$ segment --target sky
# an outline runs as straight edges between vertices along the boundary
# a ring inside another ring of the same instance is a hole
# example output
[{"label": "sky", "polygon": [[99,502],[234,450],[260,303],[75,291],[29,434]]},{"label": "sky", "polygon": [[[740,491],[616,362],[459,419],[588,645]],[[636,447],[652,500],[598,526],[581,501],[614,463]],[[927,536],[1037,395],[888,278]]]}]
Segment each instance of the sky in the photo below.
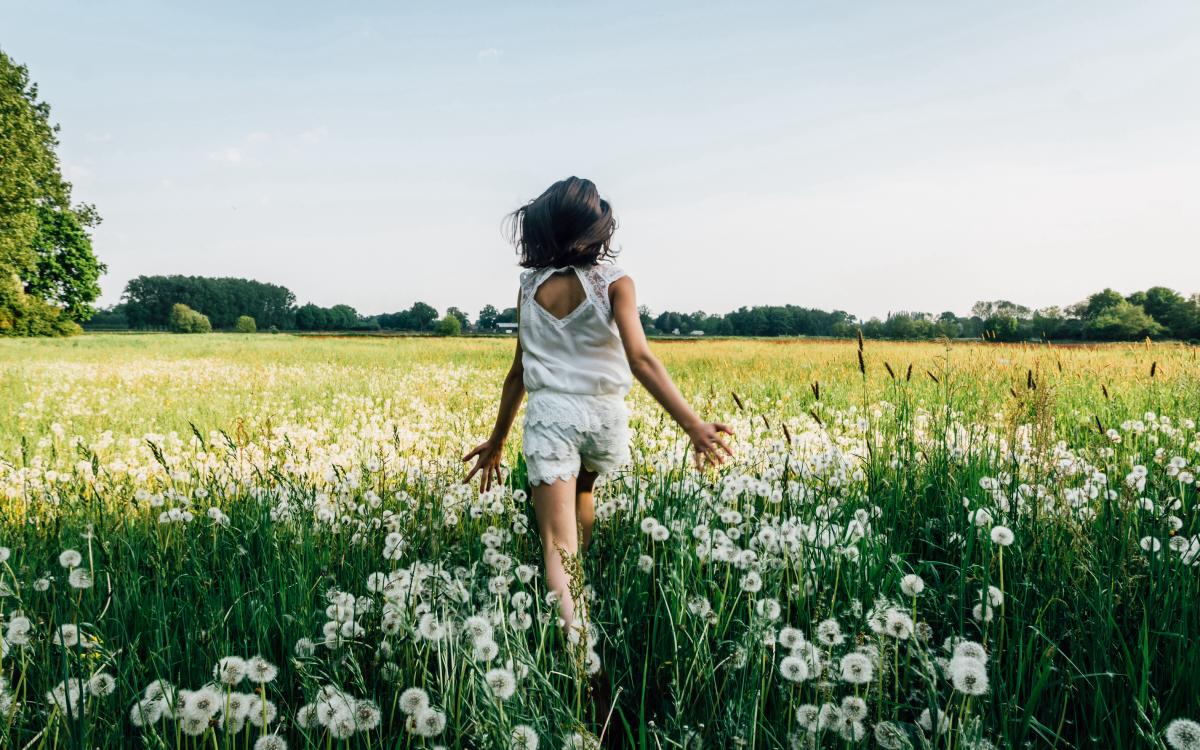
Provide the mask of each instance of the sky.
[{"label": "sky", "polygon": [[61,159],[77,200],[95,204],[104,219],[94,236],[95,251],[108,266],[101,303],[116,303],[128,279],[141,274],[231,275],[284,284],[303,302],[352,304],[364,315],[406,309],[416,300],[468,310],[515,304],[519,267],[501,231],[503,217],[557,180],[572,174],[593,179],[617,211],[619,262],[636,280],[640,303],[654,310],[725,312],[744,305],[789,303],[879,317],[899,310],[967,312],[976,300],[1006,299],[1033,307],[1071,304],[1108,285],[1126,293],[1158,284],[1200,293],[1200,2],[1176,2],[606,2],[77,2],[0,0],[0,48],[28,67],[61,130]]}]

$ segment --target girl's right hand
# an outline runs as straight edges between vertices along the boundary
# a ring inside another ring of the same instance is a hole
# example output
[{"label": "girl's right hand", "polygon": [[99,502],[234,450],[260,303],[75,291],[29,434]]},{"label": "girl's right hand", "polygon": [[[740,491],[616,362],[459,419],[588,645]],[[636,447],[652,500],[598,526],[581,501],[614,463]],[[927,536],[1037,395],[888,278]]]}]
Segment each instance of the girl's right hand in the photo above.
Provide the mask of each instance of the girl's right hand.
[{"label": "girl's right hand", "polygon": [[464,485],[469,483],[476,473],[482,472],[480,476],[480,486],[481,492],[487,492],[492,485],[493,478],[497,483],[501,482],[500,464],[503,452],[503,443],[489,439],[478,446],[462,458],[465,463],[472,458],[477,457],[475,465],[463,481]]},{"label": "girl's right hand", "polygon": [[731,436],[735,434],[730,427],[722,423],[710,422],[700,422],[686,430],[694,449],[694,457],[697,469],[703,468],[705,462],[715,465],[724,464],[725,457],[721,451],[731,457],[733,453],[725,441],[720,437],[720,432]]}]

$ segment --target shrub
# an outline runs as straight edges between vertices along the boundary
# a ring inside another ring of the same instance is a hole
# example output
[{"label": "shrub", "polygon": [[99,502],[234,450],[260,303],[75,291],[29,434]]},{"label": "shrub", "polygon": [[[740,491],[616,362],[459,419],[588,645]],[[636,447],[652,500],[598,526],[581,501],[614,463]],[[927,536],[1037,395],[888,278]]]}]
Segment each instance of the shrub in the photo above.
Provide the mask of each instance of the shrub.
[{"label": "shrub", "polygon": [[212,327],[209,318],[205,315],[181,303],[177,303],[172,306],[168,321],[169,330],[178,333],[211,333]]},{"label": "shrub", "polygon": [[434,331],[440,336],[457,336],[461,334],[462,327],[461,322],[456,316],[449,314],[439,320]]},{"label": "shrub", "polygon": [[235,331],[239,333],[254,333],[258,330],[254,318],[246,315],[243,315],[237,318],[234,328]]}]

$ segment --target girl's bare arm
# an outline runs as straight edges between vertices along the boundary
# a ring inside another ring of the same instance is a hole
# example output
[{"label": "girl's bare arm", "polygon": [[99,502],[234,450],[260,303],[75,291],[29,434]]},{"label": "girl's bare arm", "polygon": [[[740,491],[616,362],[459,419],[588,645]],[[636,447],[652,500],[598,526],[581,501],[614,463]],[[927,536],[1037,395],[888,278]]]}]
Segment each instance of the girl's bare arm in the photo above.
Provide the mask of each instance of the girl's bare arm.
[{"label": "girl's bare arm", "polygon": [[614,318],[618,328],[632,373],[638,380],[687,433],[695,448],[697,465],[704,459],[712,463],[723,463],[724,457],[720,451],[732,456],[732,452],[719,433],[733,434],[732,429],[725,424],[705,421],[687,403],[661,362],[649,349],[637,310],[636,293],[632,278],[625,276],[613,282],[609,288]]},{"label": "girl's bare arm", "polygon": [[[494,428],[489,438],[463,457],[464,463],[474,457],[478,457],[476,463],[463,482],[470,482],[474,475],[482,471],[480,478],[481,491],[486,491],[491,487],[493,480],[500,482],[500,463],[503,452],[503,448],[525,394],[523,379],[522,348],[518,337],[513,361],[503,383],[500,405]],[[520,298],[518,298],[518,311],[520,308]]]}]

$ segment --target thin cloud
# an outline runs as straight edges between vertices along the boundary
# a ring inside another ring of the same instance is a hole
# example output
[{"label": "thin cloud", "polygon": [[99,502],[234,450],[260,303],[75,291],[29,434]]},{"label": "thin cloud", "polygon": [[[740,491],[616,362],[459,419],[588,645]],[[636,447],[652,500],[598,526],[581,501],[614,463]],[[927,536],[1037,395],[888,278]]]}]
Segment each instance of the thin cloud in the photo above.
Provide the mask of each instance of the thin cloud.
[{"label": "thin cloud", "polygon": [[242,162],[244,157],[242,150],[236,147],[227,147],[210,153],[208,159],[212,161],[229,164],[236,164]]},{"label": "thin cloud", "polygon": [[328,134],[328,129],[324,125],[301,132],[298,137],[301,142],[307,144],[316,144],[324,140]]}]

